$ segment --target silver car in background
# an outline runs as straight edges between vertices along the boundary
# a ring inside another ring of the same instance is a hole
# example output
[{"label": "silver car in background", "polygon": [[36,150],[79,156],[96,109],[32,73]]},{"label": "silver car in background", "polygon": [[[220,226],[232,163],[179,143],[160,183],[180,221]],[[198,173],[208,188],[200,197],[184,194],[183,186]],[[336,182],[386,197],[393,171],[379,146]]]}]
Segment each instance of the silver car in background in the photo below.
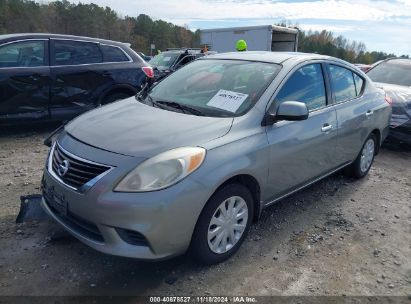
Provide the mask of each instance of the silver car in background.
[{"label": "silver car in background", "polygon": [[212,55],[195,61],[180,69],[150,89],[146,88],[136,96],[83,114],[64,127],[50,151],[42,182],[44,209],[73,235],[86,244],[105,253],[148,260],[163,259],[182,254],[189,249],[198,260],[207,263],[219,263],[235,253],[243,241],[252,222],[258,218],[263,208],[345,167],[356,177],[360,178],[366,175],[381,144],[387,135],[391,112],[383,92],[375,87],[366,75],[348,63],[332,57],[298,53],[243,52]]},{"label": "silver car in background", "polygon": [[391,102],[392,110],[392,114],[390,124],[390,131],[388,137],[395,141],[404,142],[411,146],[411,59],[395,58],[389,58],[376,64],[367,72],[367,76],[373,81],[376,87],[382,88],[385,92],[389,101]]}]

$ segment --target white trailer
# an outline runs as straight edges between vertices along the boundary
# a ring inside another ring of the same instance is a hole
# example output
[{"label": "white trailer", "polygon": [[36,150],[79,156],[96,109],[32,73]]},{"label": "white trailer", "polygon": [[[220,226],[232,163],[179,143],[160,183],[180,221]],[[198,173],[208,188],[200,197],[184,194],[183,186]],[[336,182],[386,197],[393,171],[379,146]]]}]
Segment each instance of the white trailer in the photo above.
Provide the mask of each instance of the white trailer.
[{"label": "white trailer", "polygon": [[262,26],[236,27],[228,28],[206,29],[200,30],[200,36],[201,46],[207,45],[209,51],[226,52],[236,51],[236,42],[241,39],[246,40],[248,51],[297,51],[298,39],[298,30],[293,28],[284,27],[272,25],[264,25]]}]

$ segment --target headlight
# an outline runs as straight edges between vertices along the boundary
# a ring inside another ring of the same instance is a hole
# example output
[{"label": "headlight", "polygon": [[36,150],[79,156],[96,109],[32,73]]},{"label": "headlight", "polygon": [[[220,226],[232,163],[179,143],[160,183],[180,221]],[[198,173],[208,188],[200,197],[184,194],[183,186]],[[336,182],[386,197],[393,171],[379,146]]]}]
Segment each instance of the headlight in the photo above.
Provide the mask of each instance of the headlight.
[{"label": "headlight", "polygon": [[115,187],[114,191],[125,192],[142,192],[158,190],[165,188],[176,183],[197,169],[202,163],[205,157],[206,151],[204,148],[198,147],[182,147],[162,153],[143,162],[121,180],[119,184]]}]

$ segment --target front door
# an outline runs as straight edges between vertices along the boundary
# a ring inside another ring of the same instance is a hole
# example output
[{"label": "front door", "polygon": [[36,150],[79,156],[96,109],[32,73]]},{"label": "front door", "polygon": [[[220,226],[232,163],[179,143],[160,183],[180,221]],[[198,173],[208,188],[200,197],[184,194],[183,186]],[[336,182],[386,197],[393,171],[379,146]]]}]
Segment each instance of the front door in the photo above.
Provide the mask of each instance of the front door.
[{"label": "front door", "polygon": [[50,70],[48,64],[48,39],[42,40],[25,40],[7,43],[0,46],[0,120],[33,119],[48,118],[48,108],[50,89]]},{"label": "front door", "polygon": [[333,106],[328,106],[326,89],[324,78],[323,67],[321,63],[312,63],[299,68],[287,79],[276,96],[272,106],[276,107],[283,101],[297,101],[306,103],[310,112],[307,120],[301,121],[279,121],[270,126],[266,130],[270,147],[269,175],[268,180],[274,197],[278,197],[291,191],[325,174],[337,166],[335,155],[337,140],[337,121],[336,112]]}]

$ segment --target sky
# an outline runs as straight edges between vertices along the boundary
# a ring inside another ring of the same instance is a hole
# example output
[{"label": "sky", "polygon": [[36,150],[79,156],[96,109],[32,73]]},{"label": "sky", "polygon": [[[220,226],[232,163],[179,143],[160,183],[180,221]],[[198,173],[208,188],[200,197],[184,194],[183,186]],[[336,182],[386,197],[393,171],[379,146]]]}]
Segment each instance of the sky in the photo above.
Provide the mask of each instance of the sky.
[{"label": "sky", "polygon": [[213,28],[274,24],[284,20],[296,24],[304,30],[320,30],[325,29],[352,40],[363,41],[369,51],[382,51],[399,55],[406,54],[411,55],[411,0],[292,0],[288,1],[282,0],[132,0],[81,0],[82,3],[95,3],[101,6],[109,6],[123,16],[137,16],[142,13],[156,19],[161,19],[179,25],[187,25],[191,30]]}]

